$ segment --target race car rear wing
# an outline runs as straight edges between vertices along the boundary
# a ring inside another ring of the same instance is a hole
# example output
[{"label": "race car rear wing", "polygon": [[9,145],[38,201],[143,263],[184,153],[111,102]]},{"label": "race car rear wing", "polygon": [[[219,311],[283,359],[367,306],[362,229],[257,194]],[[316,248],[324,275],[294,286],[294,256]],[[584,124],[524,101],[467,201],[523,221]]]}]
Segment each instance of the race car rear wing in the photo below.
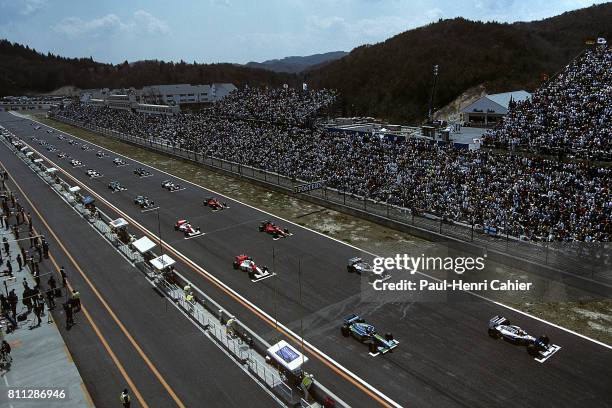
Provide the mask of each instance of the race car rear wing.
[{"label": "race car rear wing", "polygon": [[497,315],[493,317],[492,317],[489,322],[489,327],[492,328],[499,325],[508,324],[510,323],[509,319],[506,318],[502,316]]}]

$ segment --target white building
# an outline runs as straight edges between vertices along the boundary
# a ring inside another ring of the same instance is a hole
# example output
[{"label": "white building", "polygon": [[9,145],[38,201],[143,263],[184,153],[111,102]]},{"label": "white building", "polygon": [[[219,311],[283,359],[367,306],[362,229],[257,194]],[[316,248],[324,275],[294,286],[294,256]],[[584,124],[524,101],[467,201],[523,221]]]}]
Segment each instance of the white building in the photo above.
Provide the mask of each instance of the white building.
[{"label": "white building", "polygon": [[210,85],[202,85],[180,84],[162,85],[144,86],[140,92],[142,102],[152,104],[177,105],[203,103],[210,103],[222,99],[228,94],[236,88],[232,83],[217,83]]},{"label": "white building", "polygon": [[499,122],[508,112],[510,101],[519,102],[530,98],[531,94],[523,90],[486,95],[465,107],[461,111],[462,119],[464,123],[474,126],[485,126],[493,125]]}]

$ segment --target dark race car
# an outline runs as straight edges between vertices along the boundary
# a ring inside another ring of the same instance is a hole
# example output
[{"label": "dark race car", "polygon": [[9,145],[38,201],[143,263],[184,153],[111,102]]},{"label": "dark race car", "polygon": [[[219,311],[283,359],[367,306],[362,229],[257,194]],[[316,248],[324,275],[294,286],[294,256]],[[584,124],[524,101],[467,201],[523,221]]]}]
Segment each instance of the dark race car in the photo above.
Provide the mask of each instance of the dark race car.
[{"label": "dark race car", "polygon": [[127,190],[127,188],[122,185],[121,184],[119,181],[111,181],[108,186],[108,188],[112,190],[114,192]]},{"label": "dark race car", "polygon": [[183,188],[182,186],[173,182],[169,180],[162,181],[161,186],[161,187],[171,192],[174,191],[182,190]]},{"label": "dark race car", "polygon": [[368,282],[372,283],[375,281],[383,281],[387,280],[391,278],[390,274],[386,272],[379,274],[375,273],[372,266],[364,261],[359,257],[355,257],[348,260],[347,267],[347,271],[350,273],[356,273],[363,276],[367,277]]},{"label": "dark race car", "polygon": [[279,227],[270,221],[263,221],[259,226],[259,232],[265,232],[273,236],[274,240],[281,238],[287,237],[292,235],[288,229]]},{"label": "dark race car", "polygon": [[237,270],[241,270],[248,273],[250,279],[254,282],[273,276],[272,275],[269,270],[266,266],[257,266],[253,259],[247,255],[242,254],[235,257],[233,263],[233,268]]},{"label": "dark race car", "polygon": [[205,199],[203,205],[212,208],[213,211],[217,211],[229,208],[226,203],[222,203],[218,200],[215,198],[210,197],[212,198]]},{"label": "dark race car", "polygon": [[488,331],[489,336],[495,339],[502,339],[516,345],[526,346],[528,354],[532,356],[539,362],[543,362],[556,352],[562,347],[555,345],[551,345],[548,336],[542,335],[537,338],[530,335],[520,327],[515,325],[511,325],[510,320],[502,316],[496,315],[489,320]]},{"label": "dark race car", "polygon": [[154,201],[150,200],[147,196],[138,195],[134,200],[134,203],[140,206],[140,208],[145,209],[151,208],[155,205]]},{"label": "dark race car", "polygon": [[386,333],[384,336],[377,333],[376,329],[373,325],[365,323],[365,320],[355,314],[351,314],[344,319],[341,328],[341,332],[344,337],[352,336],[353,337],[362,343],[367,344],[371,355],[375,356],[379,354],[384,354],[392,350],[398,346],[399,342],[393,338],[392,333]]},{"label": "dark race car", "polygon": [[141,167],[136,169],[135,169],[133,173],[138,176],[141,177],[147,177],[152,175],[152,173]]},{"label": "dark race car", "polygon": [[102,151],[98,151],[97,153],[96,151],[96,156],[99,158],[107,157],[107,154],[106,153]]}]

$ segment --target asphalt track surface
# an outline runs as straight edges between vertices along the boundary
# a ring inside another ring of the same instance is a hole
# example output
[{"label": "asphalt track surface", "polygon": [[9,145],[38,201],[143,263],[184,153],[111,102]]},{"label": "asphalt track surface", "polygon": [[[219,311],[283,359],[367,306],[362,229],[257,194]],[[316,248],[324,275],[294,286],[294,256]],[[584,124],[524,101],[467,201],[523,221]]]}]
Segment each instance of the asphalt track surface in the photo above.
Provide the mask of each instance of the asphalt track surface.
[{"label": "asphalt track surface", "polygon": [[[214,213],[201,202],[214,193],[176,179],[151,168],[153,177],[139,178],[132,173],[135,168],[146,166],[128,160],[130,166],[116,167],[112,162],[113,154],[101,159],[96,157],[97,146],[88,151],[81,150],[82,140],[72,145],[57,138],[57,131],[34,130],[30,122],[5,113],[0,115],[0,122],[56,164],[151,231],[157,234],[157,218],[155,212],[143,215],[132,199],[142,193],[158,203],[163,240],[198,264],[296,333],[302,333],[306,340],[399,405],[410,407],[486,407],[504,404],[540,407],[612,406],[612,352],[610,348],[489,301],[464,293],[455,294],[447,302],[411,302],[370,303],[362,301],[360,280],[354,275],[346,273],[346,259],[355,256],[369,257],[356,248],[287,222],[235,201],[218,197],[229,204],[229,209]],[[488,318],[501,313],[536,336],[545,332],[562,349],[543,364],[533,361],[522,348],[488,338],[486,331]],[[384,332],[391,331],[401,344],[393,353],[375,357],[369,355],[365,346],[341,336],[339,326],[343,317],[356,311]],[[379,405],[372,395],[320,361],[308,348],[309,368],[318,379],[355,407]],[[241,320],[272,342],[282,337],[274,328],[210,284],[201,274],[180,262],[180,271],[215,299],[236,313]],[[258,283],[252,283],[245,274],[231,269],[232,256],[245,252],[254,257],[257,263],[272,266],[273,249],[277,276]],[[293,236],[275,241],[257,229],[259,221],[271,219],[292,232]],[[32,136],[44,139],[83,163],[85,167],[74,169],[69,163],[30,140]],[[186,218],[205,232],[204,236],[186,240],[172,228],[178,218]],[[171,193],[161,188],[160,183],[167,178],[185,186],[186,190]],[[119,180],[129,190],[113,194],[106,186],[112,180]],[[84,174],[89,167],[105,175],[98,179],[91,179]],[[301,265],[301,280],[298,272],[298,260]]]},{"label": "asphalt track surface", "polygon": [[[108,344],[117,357],[149,407],[167,407],[180,406],[154,374],[150,366],[155,367],[182,404],[187,407],[205,406],[216,407],[248,406],[259,407],[279,406],[269,395],[186,318],[155,291],[138,270],[132,266],[122,257],[37,176],[2,144],[0,148],[1,162],[7,169],[73,258],[152,364],[147,364],[68,257],[18,188],[17,194],[24,207],[32,213],[36,231],[47,236],[55,262],[66,267],[69,283],[80,291],[83,305],[87,310]],[[65,340],[96,406],[117,406],[119,394],[124,387],[130,388],[134,407],[140,407],[131,387],[111,359],[82,313],[75,314],[77,324],[67,331],[64,326],[64,316],[57,313],[61,309],[59,301],[55,315]]]}]

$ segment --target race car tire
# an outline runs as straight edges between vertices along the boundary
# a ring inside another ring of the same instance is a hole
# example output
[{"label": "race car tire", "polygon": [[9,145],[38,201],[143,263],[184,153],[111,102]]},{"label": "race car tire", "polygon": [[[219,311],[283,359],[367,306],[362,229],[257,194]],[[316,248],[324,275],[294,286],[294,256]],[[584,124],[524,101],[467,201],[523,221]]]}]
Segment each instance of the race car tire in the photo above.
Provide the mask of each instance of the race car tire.
[{"label": "race car tire", "polygon": [[289,234],[289,230],[286,228],[284,229],[283,230],[285,234]]},{"label": "race car tire", "polygon": [[351,273],[355,272],[355,271],[354,267],[349,265],[348,267],[347,265],[347,272]]},{"label": "race car tire", "polygon": [[541,335],[538,340],[542,343],[546,345],[549,345],[550,341],[547,335]]},{"label": "race car tire", "polygon": [[263,232],[265,228],[266,227],[262,225],[261,224],[258,228],[260,232]]},{"label": "race car tire", "polygon": [[488,331],[489,336],[495,339],[499,339],[501,336],[499,332],[497,330],[489,328]]},{"label": "race car tire", "polygon": [[235,268],[235,270],[239,269],[239,264],[237,262],[233,262],[232,265],[234,270]]},{"label": "race car tire", "polygon": [[537,347],[533,344],[529,344],[527,347],[527,350],[528,354],[534,357],[535,357],[539,356],[540,352]]},{"label": "race car tire", "polygon": [[341,327],[341,333],[343,337],[349,337],[350,333],[350,328],[344,325],[342,326]]},{"label": "race car tire", "polygon": [[185,230],[184,234],[186,238],[189,237],[189,233],[186,231]]},{"label": "race car tire", "polygon": [[276,233],[274,233],[273,235],[273,239],[274,237],[275,239],[279,237],[280,236]]},{"label": "race car tire", "polygon": [[385,333],[385,340],[390,341],[392,341],[394,339],[392,333],[388,332],[389,333]]},{"label": "race car tire", "polygon": [[372,353],[376,353],[378,350],[378,348],[376,344],[371,342],[372,343],[368,343],[369,352]]},{"label": "race car tire", "polygon": [[179,227],[175,225],[174,227],[175,231],[179,231]]}]

